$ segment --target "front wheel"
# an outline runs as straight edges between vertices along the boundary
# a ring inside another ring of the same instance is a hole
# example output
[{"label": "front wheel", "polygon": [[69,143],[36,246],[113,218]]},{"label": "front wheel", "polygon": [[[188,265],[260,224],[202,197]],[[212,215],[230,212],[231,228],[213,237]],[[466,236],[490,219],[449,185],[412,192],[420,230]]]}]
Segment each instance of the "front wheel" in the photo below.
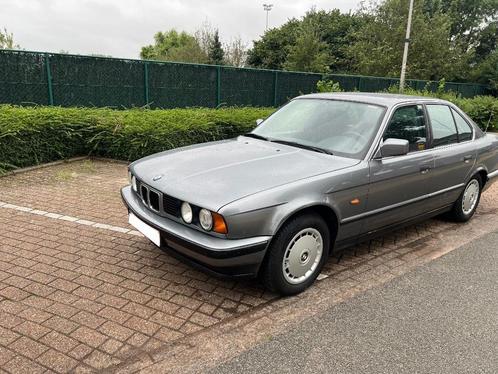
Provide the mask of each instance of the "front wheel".
[{"label": "front wheel", "polygon": [[272,291],[285,295],[293,295],[303,291],[315,281],[328,257],[330,242],[330,234],[327,225],[319,215],[307,214],[295,218],[285,224],[275,237],[268,249],[269,253],[264,265],[262,277],[266,287]]},{"label": "front wheel", "polygon": [[481,195],[482,185],[482,181],[480,175],[475,175],[467,184],[464,190],[457,201],[455,203],[452,210],[451,215],[457,222],[465,222],[471,219],[475,213],[479,203]]}]

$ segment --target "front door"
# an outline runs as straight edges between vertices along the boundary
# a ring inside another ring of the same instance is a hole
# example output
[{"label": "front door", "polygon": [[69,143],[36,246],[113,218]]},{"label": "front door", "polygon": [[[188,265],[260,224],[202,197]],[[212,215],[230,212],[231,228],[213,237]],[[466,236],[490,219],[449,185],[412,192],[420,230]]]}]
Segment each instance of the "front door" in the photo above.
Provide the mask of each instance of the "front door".
[{"label": "front door", "polygon": [[429,192],[428,181],[434,167],[434,160],[432,152],[427,149],[430,142],[426,116],[422,105],[408,105],[396,109],[384,133],[383,140],[390,138],[405,139],[409,141],[411,151],[406,155],[370,160],[370,183],[366,213],[367,223],[367,232],[372,233],[392,224],[401,223],[429,211],[426,197]]}]

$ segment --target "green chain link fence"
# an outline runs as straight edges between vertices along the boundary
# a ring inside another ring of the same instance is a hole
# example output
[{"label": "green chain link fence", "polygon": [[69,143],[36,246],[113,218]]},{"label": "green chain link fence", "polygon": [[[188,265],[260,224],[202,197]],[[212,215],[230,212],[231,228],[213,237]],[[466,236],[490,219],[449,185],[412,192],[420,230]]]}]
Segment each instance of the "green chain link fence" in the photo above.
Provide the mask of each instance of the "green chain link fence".
[{"label": "green chain link fence", "polygon": [[[317,81],[324,79],[322,74],[268,70],[196,64],[150,61],[12,50],[0,50],[0,103],[25,105],[30,104],[46,105],[112,107],[123,108],[149,106],[153,108],[238,106],[279,106],[297,95],[315,92]],[[327,77],[339,83],[347,91],[375,92],[384,90],[398,83],[398,79],[390,78],[328,74]],[[490,94],[490,89],[486,85],[448,82],[445,87],[466,97]],[[439,83],[419,80],[408,80],[406,84],[418,90],[428,86],[435,91]]]}]

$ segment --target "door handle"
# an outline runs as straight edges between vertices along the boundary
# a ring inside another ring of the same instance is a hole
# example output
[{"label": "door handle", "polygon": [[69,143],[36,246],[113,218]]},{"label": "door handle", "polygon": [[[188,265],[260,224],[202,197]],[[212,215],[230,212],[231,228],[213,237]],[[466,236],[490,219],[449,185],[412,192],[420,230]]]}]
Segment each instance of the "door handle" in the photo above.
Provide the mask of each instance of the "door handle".
[{"label": "door handle", "polygon": [[431,169],[431,167],[427,165],[423,165],[425,166],[420,166],[420,172],[423,174],[427,174]]},{"label": "door handle", "polygon": [[473,155],[465,155],[463,159],[465,163],[469,163],[473,158]]}]

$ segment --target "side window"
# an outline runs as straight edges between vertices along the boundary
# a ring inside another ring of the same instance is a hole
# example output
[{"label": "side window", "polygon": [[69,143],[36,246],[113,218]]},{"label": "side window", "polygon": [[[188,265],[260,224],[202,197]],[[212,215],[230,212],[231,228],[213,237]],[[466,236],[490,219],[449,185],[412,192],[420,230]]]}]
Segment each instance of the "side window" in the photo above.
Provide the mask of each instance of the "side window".
[{"label": "side window", "polygon": [[459,113],[452,109],[451,108],[452,113],[453,113],[458,132],[459,140],[461,142],[471,140],[473,135],[473,132],[471,127]]},{"label": "side window", "polygon": [[434,147],[456,143],[458,142],[458,137],[456,128],[454,120],[451,112],[449,107],[445,105],[438,105],[430,104],[432,105],[427,105],[427,109],[430,120],[433,133],[433,143]]},{"label": "side window", "polygon": [[420,105],[412,105],[399,108],[395,111],[384,134],[383,140],[390,138],[403,139],[408,140],[410,145],[410,152],[422,150],[426,149],[427,145],[427,130],[423,107]]}]

